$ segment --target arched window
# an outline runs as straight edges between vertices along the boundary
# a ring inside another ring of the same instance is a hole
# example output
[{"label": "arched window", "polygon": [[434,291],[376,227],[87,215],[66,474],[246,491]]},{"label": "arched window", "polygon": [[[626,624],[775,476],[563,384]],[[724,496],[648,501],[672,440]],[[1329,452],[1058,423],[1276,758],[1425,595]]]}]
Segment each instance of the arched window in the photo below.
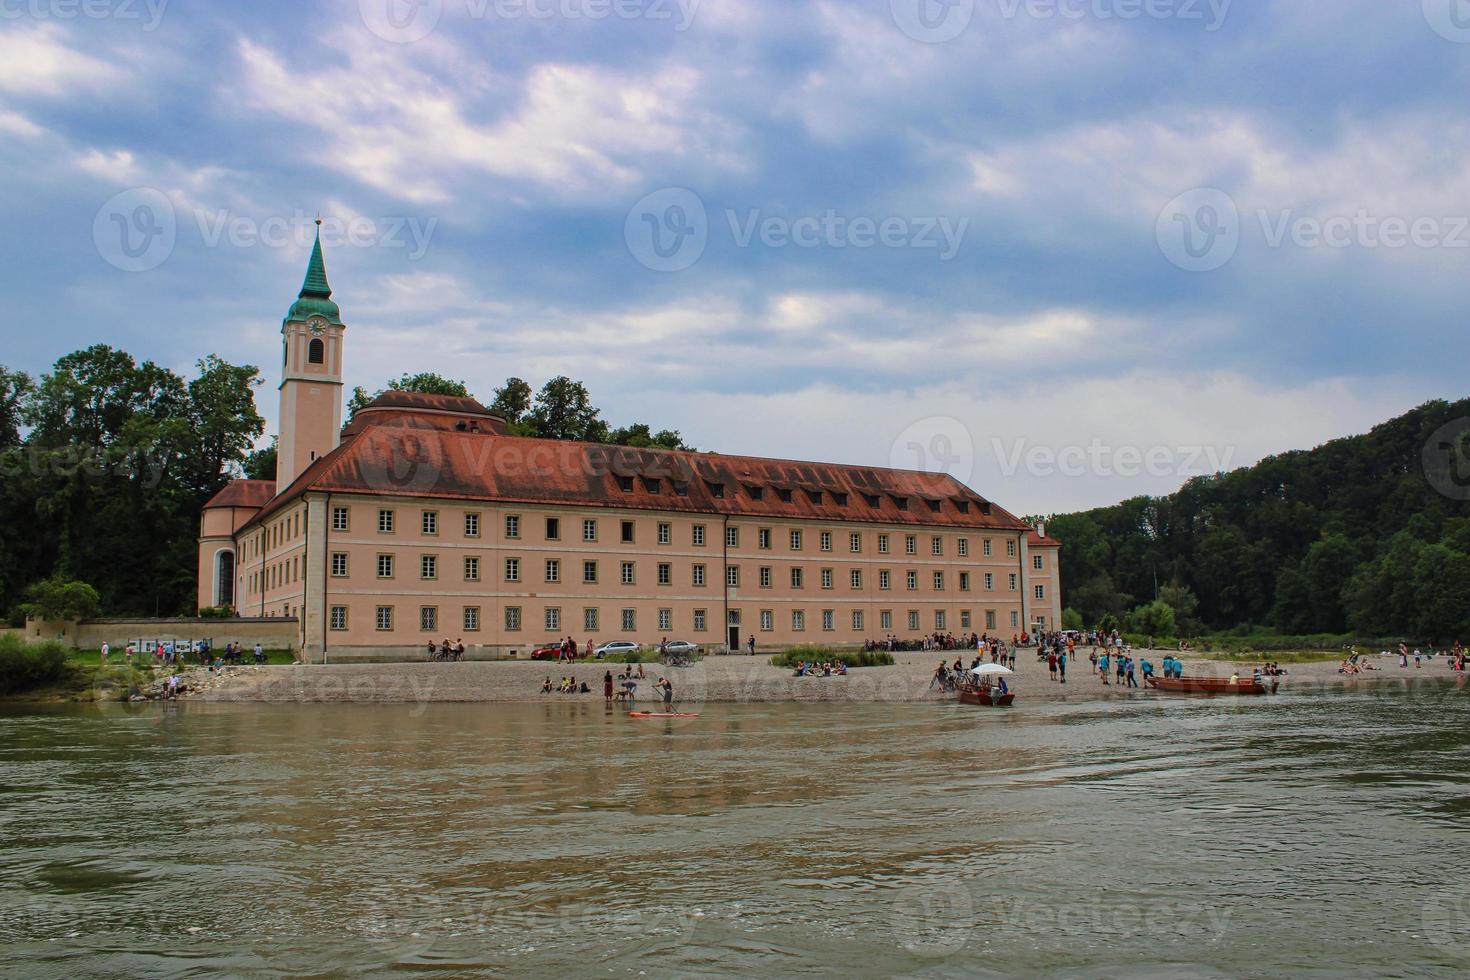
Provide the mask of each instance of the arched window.
[{"label": "arched window", "polygon": [[216,606],[234,606],[235,556],[233,551],[225,550],[218,553],[217,558]]},{"label": "arched window", "polygon": [[325,348],[323,340],[318,338],[310,340],[308,351],[308,359],[310,364],[323,364]]}]

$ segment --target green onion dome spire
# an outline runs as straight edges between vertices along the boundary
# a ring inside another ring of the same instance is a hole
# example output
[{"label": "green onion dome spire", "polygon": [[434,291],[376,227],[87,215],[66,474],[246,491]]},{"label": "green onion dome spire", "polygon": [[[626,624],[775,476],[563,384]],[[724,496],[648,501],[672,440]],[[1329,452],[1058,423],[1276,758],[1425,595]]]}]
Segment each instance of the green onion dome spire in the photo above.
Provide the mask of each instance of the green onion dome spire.
[{"label": "green onion dome spire", "polygon": [[304,282],[297,300],[291,307],[286,321],[305,320],[315,316],[323,317],[333,324],[342,325],[339,306],[330,299],[332,292],[327,279],[322,251],[320,227],[323,221],[318,216],[316,235]]}]

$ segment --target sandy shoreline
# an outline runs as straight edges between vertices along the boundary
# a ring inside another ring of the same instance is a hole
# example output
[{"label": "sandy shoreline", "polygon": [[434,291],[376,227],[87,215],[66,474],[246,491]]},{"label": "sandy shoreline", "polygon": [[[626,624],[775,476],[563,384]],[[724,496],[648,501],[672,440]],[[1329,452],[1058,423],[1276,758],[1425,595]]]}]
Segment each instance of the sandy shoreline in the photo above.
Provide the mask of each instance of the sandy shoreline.
[{"label": "sandy shoreline", "polygon": [[[223,677],[191,670],[184,681],[195,688],[189,699],[216,702],[353,702],[360,703],[601,701],[604,672],[610,669],[616,678],[623,665],[510,662],[363,664],[231,668]],[[935,689],[930,680],[941,653],[898,653],[896,666],[855,670],[847,676],[795,678],[789,669],[772,667],[765,656],[709,657],[688,668],[668,669],[656,664],[643,664],[644,677],[638,686],[638,703],[646,707],[654,702],[653,685],[663,675],[673,681],[677,701],[685,706],[703,703],[779,703],[823,702],[912,703],[953,701],[953,695]],[[1451,673],[1443,659],[1407,670],[1384,658],[1383,669],[1348,678],[1337,673],[1337,662],[1288,665],[1289,675],[1281,679],[1283,691],[1384,685],[1420,686],[1466,685],[1466,676]],[[1019,702],[1091,700],[1125,697],[1168,697],[1157,693],[1102,684],[1085,659],[1069,670],[1066,685],[1051,681],[1044,663],[1037,662],[1034,651],[1023,651],[1013,683]],[[540,694],[543,679],[550,677],[554,687],[568,673],[593,689],[589,694]],[[1186,661],[1186,673],[1197,676],[1229,676],[1233,665],[1218,661]],[[1164,654],[1149,655],[1156,665]]]}]

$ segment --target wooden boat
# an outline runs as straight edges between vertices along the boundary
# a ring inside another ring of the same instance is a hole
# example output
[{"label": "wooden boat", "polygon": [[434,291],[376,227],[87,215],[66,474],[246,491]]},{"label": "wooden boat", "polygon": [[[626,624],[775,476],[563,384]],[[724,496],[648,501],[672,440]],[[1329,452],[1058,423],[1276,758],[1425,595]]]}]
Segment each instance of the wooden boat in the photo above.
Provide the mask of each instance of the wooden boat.
[{"label": "wooden boat", "polygon": [[977,706],[998,707],[1007,707],[1012,705],[1016,696],[1015,691],[1010,691],[1002,695],[997,693],[991,688],[967,684],[963,684],[958,689],[959,703]]},{"label": "wooden boat", "polygon": [[698,713],[660,712],[636,712],[629,712],[629,717],[636,718],[695,718],[700,717]]},{"label": "wooden boat", "polygon": [[1150,687],[1161,692],[1205,696],[1225,695],[1230,696],[1257,696],[1277,692],[1279,679],[1275,677],[1266,678],[1262,681],[1257,681],[1248,676],[1239,678],[1233,684],[1229,678],[1187,676],[1180,678],[1163,678],[1153,677],[1146,679]]}]

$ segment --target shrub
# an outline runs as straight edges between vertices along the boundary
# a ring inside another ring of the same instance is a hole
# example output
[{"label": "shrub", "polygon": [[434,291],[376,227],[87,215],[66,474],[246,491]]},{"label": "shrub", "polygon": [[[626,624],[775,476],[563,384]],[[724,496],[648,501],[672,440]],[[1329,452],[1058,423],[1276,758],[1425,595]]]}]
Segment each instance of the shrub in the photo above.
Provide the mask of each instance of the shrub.
[{"label": "shrub", "polygon": [[841,651],[813,646],[799,646],[771,657],[769,662],[775,667],[794,668],[802,661],[818,663],[841,660],[850,668],[890,666],[895,663],[893,656],[885,651]]},{"label": "shrub", "polygon": [[236,615],[233,607],[229,605],[223,605],[221,606],[201,607],[198,611],[199,618],[232,618]]},{"label": "shrub", "polygon": [[26,643],[11,635],[0,637],[0,695],[9,695],[60,682],[68,676],[71,670],[66,650],[57,642]]}]

